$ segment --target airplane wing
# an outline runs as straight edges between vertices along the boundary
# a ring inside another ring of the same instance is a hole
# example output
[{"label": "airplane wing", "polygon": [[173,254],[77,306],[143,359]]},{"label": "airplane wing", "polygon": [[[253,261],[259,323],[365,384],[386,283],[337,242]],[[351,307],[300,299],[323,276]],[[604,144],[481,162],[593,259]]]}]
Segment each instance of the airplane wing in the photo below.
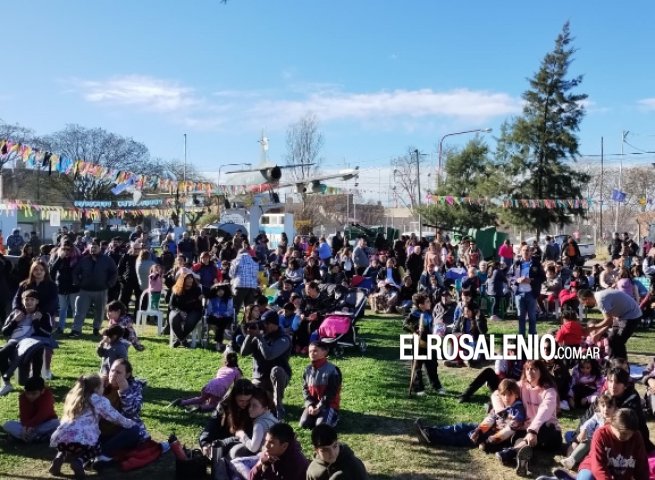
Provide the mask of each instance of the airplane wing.
[{"label": "airplane wing", "polygon": [[307,179],[278,184],[275,188],[294,187],[299,188],[309,184],[318,184],[321,182],[332,179],[349,180],[359,176],[359,165],[353,169],[347,169],[341,170],[337,173],[324,175],[315,176]]},{"label": "airplane wing", "polygon": [[277,169],[284,169],[301,167],[310,166],[314,165],[314,163],[307,163],[303,164],[283,165],[275,165],[261,166],[256,168],[248,169],[234,170],[224,173],[227,175],[232,174],[243,173],[247,173],[264,172],[268,170]]}]

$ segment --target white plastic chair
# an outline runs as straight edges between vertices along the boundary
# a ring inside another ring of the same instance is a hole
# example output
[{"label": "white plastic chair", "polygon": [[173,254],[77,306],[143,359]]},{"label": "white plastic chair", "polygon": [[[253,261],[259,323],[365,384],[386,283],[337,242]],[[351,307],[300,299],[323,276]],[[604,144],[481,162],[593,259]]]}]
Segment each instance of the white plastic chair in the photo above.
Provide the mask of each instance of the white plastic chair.
[{"label": "white plastic chair", "polygon": [[145,327],[147,318],[151,316],[157,317],[157,334],[160,335],[163,329],[163,313],[157,308],[156,310],[152,309],[151,302],[151,293],[149,289],[145,289],[141,295],[139,301],[139,309],[143,303],[146,297],[147,302],[144,310],[138,310],[136,317],[136,328],[138,329],[141,327]]},{"label": "white plastic chair", "polygon": [[[199,342],[202,343],[202,339],[205,328],[205,324],[206,320],[204,314],[194,328],[191,334],[191,340],[190,347],[195,349]],[[169,315],[170,334],[169,339],[169,347],[173,347],[176,337],[172,327],[171,317],[173,312],[171,310],[171,315]]]}]

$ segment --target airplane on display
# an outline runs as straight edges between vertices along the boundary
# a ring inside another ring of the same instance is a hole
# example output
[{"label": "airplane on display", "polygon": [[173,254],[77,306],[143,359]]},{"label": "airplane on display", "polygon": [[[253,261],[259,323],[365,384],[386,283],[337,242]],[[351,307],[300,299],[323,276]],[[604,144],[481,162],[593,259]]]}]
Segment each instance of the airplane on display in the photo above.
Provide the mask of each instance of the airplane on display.
[{"label": "airplane on display", "polygon": [[228,177],[225,185],[246,185],[249,193],[261,193],[272,190],[290,187],[294,187],[297,193],[324,193],[326,186],[321,182],[334,179],[349,180],[359,176],[359,167],[341,170],[337,173],[312,176],[302,180],[296,180],[282,181],[283,170],[297,168],[308,167],[314,165],[313,163],[305,163],[289,165],[280,165],[272,164],[268,159],[268,151],[269,143],[268,138],[263,135],[258,142],[261,146],[261,160],[259,165],[250,169],[233,170],[225,173]]}]

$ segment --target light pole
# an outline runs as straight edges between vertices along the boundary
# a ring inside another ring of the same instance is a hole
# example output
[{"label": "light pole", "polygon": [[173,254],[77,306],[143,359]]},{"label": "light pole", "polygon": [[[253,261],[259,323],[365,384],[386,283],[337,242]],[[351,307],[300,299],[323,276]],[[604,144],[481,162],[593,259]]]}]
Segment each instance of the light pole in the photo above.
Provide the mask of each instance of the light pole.
[{"label": "light pole", "polygon": [[[618,189],[621,193],[622,183],[622,172],[623,164],[624,146],[625,140],[630,131],[623,130],[621,136],[621,147],[620,166],[618,182]],[[619,212],[620,202],[616,201],[616,211],[615,216],[614,231],[618,233],[618,226]]]},{"label": "light pole", "polygon": [[442,136],[439,143],[438,150],[438,163],[436,179],[436,185],[439,189],[440,177],[441,179],[442,162],[443,142],[446,137],[470,133],[490,133],[492,130],[492,128],[485,128],[483,129],[475,129],[457,132],[449,133]]}]

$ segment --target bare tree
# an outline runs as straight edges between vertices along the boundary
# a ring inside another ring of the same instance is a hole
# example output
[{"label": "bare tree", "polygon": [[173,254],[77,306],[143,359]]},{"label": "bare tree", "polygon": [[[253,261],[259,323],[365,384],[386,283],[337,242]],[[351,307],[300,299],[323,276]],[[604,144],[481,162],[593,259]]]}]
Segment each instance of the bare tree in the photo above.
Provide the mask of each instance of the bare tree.
[{"label": "bare tree", "polygon": [[291,169],[290,168],[293,179],[299,181],[305,180],[309,178],[318,171],[323,160],[320,155],[324,142],[323,136],[319,129],[319,123],[315,114],[308,113],[296,123],[289,126],[286,139],[287,146],[286,165],[303,164],[305,165]]},{"label": "bare tree", "polygon": [[[393,180],[394,184],[392,188],[402,204],[408,208],[415,214],[419,205],[417,176],[420,171],[425,171],[422,166],[424,159],[420,154],[419,157],[420,164],[417,164],[415,147],[408,147],[406,155],[396,157],[392,160],[393,170]],[[427,181],[422,186],[422,192],[429,190],[431,186]],[[422,165],[419,171],[419,165]]]},{"label": "bare tree", "polygon": [[[130,138],[122,137],[99,128],[89,129],[75,124],[67,126],[62,130],[42,138],[38,142],[42,148],[59,154],[75,160],[81,160],[112,169],[127,171],[138,174],[151,173],[151,167],[147,146]],[[87,175],[74,175],[62,175],[60,188],[70,200],[95,200],[112,198],[111,189],[114,185],[114,179],[110,178]]]}]

